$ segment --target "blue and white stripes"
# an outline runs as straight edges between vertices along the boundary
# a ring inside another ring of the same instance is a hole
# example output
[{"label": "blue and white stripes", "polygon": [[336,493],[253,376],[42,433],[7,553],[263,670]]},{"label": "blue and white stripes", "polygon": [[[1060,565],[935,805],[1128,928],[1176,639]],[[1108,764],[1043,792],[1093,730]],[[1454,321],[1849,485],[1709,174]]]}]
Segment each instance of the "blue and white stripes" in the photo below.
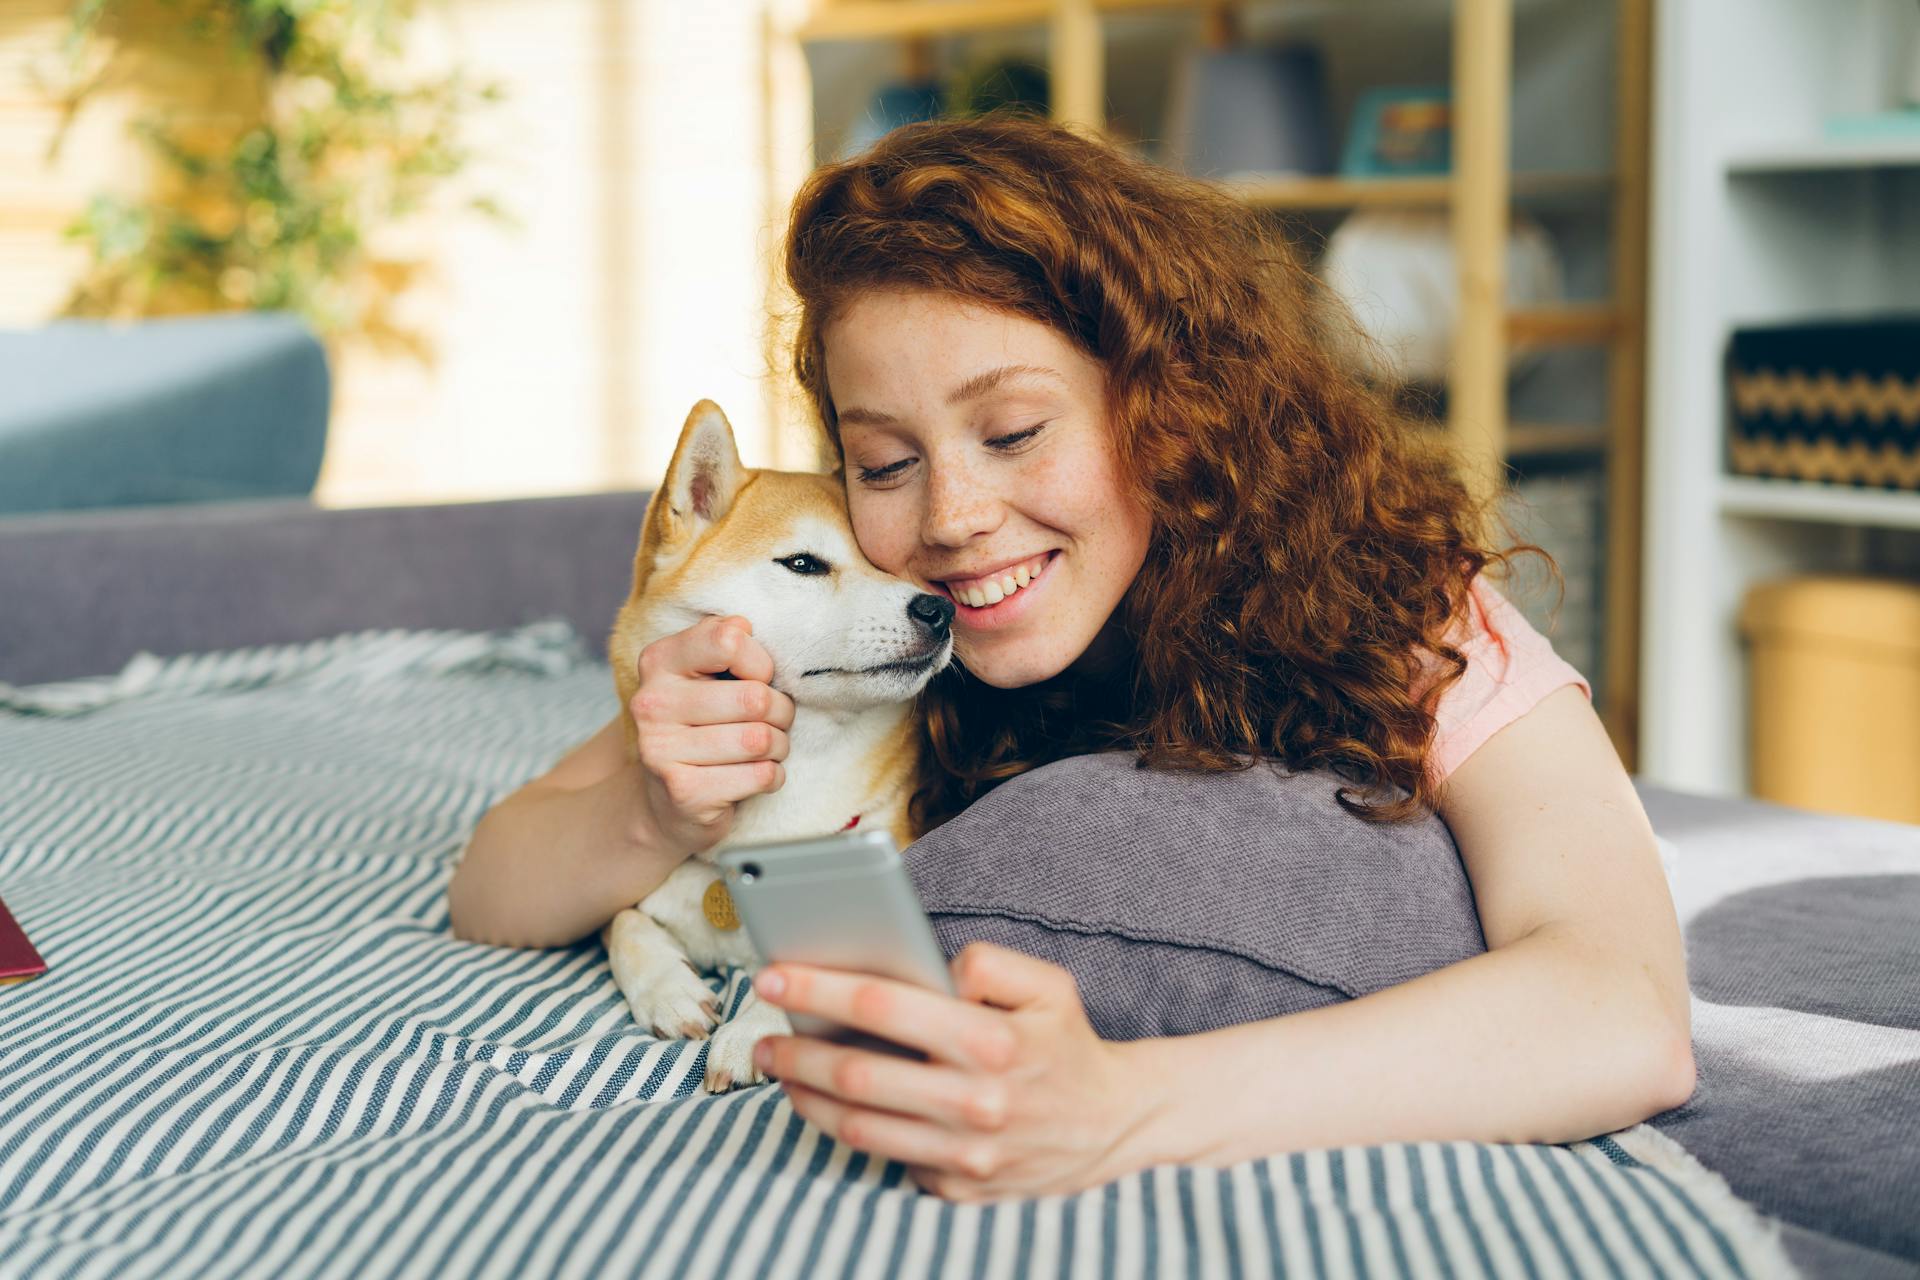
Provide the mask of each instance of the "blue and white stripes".
[{"label": "blue and white stripes", "polygon": [[561,625],[544,624],[494,636],[380,633],[297,646],[140,663],[118,678],[0,691],[0,891],[51,964],[48,976],[0,992],[0,1276],[1106,1276],[1766,1276],[1791,1274],[1777,1245],[1748,1210],[1649,1129],[1569,1148],[1423,1143],[1305,1153],[1215,1170],[1163,1168],[1074,1197],[960,1208],[917,1193],[898,1170],[821,1140],[767,1087],[714,1099],[697,1092],[702,1046],[654,1040],[630,1022],[596,941],[548,951],[513,951],[455,942],[447,931],[444,885],[467,832],[484,807],[606,720],[613,682]]}]

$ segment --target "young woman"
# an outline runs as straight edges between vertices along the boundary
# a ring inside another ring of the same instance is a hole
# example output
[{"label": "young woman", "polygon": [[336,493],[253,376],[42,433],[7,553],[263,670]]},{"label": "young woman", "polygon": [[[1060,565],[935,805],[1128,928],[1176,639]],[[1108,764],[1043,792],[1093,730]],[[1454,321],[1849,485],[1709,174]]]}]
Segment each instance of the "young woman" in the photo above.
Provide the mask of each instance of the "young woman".
[{"label": "young woman", "polygon": [[[775,964],[756,979],[766,998],[923,1050],[920,1062],[789,1036],[763,1041],[759,1059],[804,1116],[843,1143],[906,1163],[922,1186],[957,1199],[1073,1191],[1161,1161],[1227,1162],[1295,1148],[1395,1140],[1572,1141],[1626,1126],[1687,1099],[1694,1083],[1681,939],[1647,819],[1575,673],[1480,575],[1505,558],[1484,542],[1479,514],[1441,456],[1334,357],[1351,335],[1315,280],[1229,198],[1042,121],[995,119],[910,126],[810,179],[793,208],[786,267],[800,304],[795,367],[841,460],[856,538],[873,563],[955,600],[956,670],[924,695],[935,769],[916,804],[923,827],[936,824],[1000,781],[1065,754],[1129,745],[1152,766],[1222,770],[1264,755],[1351,779],[1341,802],[1371,821],[1436,810],[1451,828],[1474,891],[1488,952],[1361,1000],[1197,1036],[1119,1044],[1095,1037],[1064,969],[984,944],[955,958],[958,1000],[866,976]],[[617,720],[483,818],[449,892],[456,932],[480,940],[543,946],[582,937],[656,886],[680,859],[721,839],[737,801],[779,787],[792,711],[742,618],[710,619],[647,650],[634,706],[644,763],[626,764]]]}]

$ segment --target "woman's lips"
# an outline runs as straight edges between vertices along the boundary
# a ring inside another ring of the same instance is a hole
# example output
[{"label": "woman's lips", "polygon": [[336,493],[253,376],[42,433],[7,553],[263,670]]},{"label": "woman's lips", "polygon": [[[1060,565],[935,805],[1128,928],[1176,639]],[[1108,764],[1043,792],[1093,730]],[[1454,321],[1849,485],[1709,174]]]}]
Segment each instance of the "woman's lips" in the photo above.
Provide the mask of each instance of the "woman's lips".
[{"label": "woman's lips", "polygon": [[[935,584],[956,606],[955,622],[973,628],[987,628],[1010,624],[1025,612],[1031,595],[1050,575],[1051,567],[1059,553],[1052,550],[1033,560],[1020,562],[1015,569],[1025,569],[1030,563],[1036,566],[1026,573],[1026,585],[1018,585],[1019,573],[1015,573],[1016,589],[1011,595],[1005,594],[1003,584],[990,590],[981,586],[983,579],[958,580],[961,594],[944,580]],[[982,600],[975,605],[971,600]]]},{"label": "woman's lips", "polygon": [[1025,588],[1029,581],[1041,572],[1053,552],[1043,552],[1001,566],[987,573],[964,577],[951,577],[940,582],[947,594],[957,602],[978,608],[995,604]]}]

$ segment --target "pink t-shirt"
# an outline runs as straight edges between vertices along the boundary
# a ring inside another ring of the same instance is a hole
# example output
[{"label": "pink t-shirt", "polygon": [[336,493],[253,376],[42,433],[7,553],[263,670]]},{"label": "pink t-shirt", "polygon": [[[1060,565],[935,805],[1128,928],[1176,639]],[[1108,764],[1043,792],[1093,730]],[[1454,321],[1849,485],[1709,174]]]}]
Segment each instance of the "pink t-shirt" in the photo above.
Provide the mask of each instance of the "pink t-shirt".
[{"label": "pink t-shirt", "polygon": [[1466,636],[1453,640],[1469,663],[1459,679],[1443,693],[1435,710],[1437,722],[1427,772],[1437,782],[1442,781],[1494,734],[1519,718],[1549,694],[1566,685],[1575,684],[1591,699],[1591,686],[1518,611],[1499,591],[1479,577],[1470,586],[1471,622],[1461,624]]}]

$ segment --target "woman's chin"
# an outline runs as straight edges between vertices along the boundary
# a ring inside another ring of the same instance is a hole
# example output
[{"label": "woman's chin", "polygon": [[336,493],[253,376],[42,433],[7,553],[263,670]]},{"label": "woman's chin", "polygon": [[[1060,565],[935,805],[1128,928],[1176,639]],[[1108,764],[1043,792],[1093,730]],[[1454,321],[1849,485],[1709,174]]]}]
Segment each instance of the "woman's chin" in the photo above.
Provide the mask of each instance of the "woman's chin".
[{"label": "woman's chin", "polygon": [[1002,652],[1018,647],[1012,644],[971,646],[956,643],[956,660],[972,677],[990,686],[1003,689],[1013,689],[1038,684],[1060,674],[1070,664],[1073,655],[1067,653],[1049,654]]}]

